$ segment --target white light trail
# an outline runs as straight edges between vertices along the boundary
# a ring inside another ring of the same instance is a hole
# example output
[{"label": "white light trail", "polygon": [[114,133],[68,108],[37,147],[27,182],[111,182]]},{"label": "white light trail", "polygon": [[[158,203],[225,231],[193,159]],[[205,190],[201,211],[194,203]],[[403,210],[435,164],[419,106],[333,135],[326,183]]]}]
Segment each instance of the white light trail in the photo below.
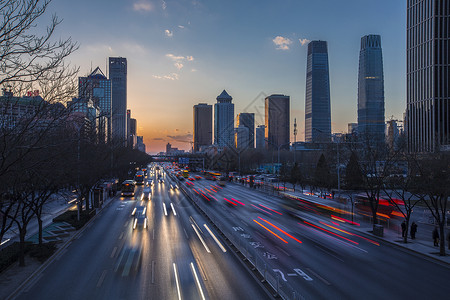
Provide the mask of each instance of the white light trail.
[{"label": "white light trail", "polygon": [[194,230],[202,243],[208,253],[210,253],[210,251],[205,242],[194,225],[192,224],[191,224]]},{"label": "white light trail", "polygon": [[216,237],[206,224],[204,224],[204,226],[210,234],[221,249],[224,252],[226,252],[226,249],[224,247]]},{"label": "white light trail", "polygon": [[190,263],[192,271],[196,280],[196,283],[201,295],[203,300],[205,300],[205,297],[203,291],[201,287],[200,282],[198,278],[197,273],[194,266],[192,262]]},{"label": "white light trail", "polygon": [[178,299],[181,300],[181,294],[180,287],[179,283],[177,270],[176,265],[177,264],[173,263],[174,272],[176,281],[178,295]]}]

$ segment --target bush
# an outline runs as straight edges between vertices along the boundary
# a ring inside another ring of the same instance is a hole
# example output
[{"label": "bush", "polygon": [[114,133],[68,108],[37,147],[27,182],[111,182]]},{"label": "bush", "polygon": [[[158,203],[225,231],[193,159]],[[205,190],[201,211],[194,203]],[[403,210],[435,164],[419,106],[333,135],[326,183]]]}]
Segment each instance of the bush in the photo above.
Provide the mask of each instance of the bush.
[{"label": "bush", "polygon": [[[19,256],[19,242],[15,242],[10,245],[0,250],[0,272],[4,271],[6,269],[12,264],[18,260]],[[31,242],[26,242],[25,245],[25,253],[29,252],[31,250],[32,246]]]},{"label": "bush", "polygon": [[56,242],[48,242],[50,243],[45,243],[40,246],[38,244],[30,245],[32,246],[30,252],[29,250],[29,255],[34,258],[41,262],[41,263],[45,261],[50,257],[51,257],[56,250],[57,249],[56,244]]},{"label": "bush", "polygon": [[53,219],[53,222],[66,222],[68,223],[78,230],[79,229],[83,227],[95,214],[95,210],[91,210],[90,212],[84,211],[81,212],[80,217],[80,221],[77,220],[78,216],[78,212],[77,211],[69,210],[58,216]]}]

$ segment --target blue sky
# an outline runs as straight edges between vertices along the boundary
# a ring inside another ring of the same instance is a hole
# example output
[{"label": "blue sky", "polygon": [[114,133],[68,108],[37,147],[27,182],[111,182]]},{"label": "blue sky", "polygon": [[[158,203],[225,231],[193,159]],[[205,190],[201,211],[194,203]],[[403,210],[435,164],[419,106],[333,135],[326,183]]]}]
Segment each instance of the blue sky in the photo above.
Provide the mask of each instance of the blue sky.
[{"label": "blue sky", "polygon": [[298,140],[304,140],[304,113],[307,42],[302,46],[300,40],[323,40],[328,41],[333,133],[346,131],[348,122],[356,122],[357,98],[357,79],[360,38],[367,34],[380,34],[382,38],[385,84],[386,120],[392,115],[398,119],[402,118],[405,108],[406,12],[406,1],[394,0],[260,0],[256,1],[182,0],[89,0],[54,0],[49,10],[64,19],[56,35],[63,37],[71,36],[81,47],[70,59],[73,64],[80,66],[81,75],[86,75],[92,67],[99,66],[105,73],[108,56],[122,56],[128,59],[128,105],[138,122],[138,134],[143,136],[149,152],[161,152],[168,141],[175,147],[189,150],[192,131],[192,106],[201,102],[212,104],[224,88],[233,98],[236,112],[256,112],[256,123],[263,124],[263,95],[281,93],[291,96],[291,128],[296,117],[299,128]]}]

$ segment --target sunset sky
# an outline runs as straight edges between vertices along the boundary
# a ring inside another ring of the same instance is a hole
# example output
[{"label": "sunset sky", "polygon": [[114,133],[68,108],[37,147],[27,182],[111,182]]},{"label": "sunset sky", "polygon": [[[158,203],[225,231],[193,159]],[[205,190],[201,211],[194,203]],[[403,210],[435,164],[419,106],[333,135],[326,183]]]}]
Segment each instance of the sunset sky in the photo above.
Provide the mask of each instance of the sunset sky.
[{"label": "sunset sky", "polygon": [[200,103],[214,104],[224,88],[232,96],[236,114],[243,112],[255,112],[257,126],[264,123],[263,100],[266,94],[281,93],[291,96],[291,132],[295,117],[299,126],[297,140],[304,140],[304,117],[307,44],[309,40],[324,40],[328,42],[333,132],[345,132],[349,122],[356,122],[357,110],[357,81],[360,38],[367,34],[381,34],[384,64],[386,118],[402,119],[406,101],[405,83],[406,57],[406,1],[398,0],[239,0],[93,0],[54,0],[48,10],[64,20],[55,35],[62,38],[71,37],[80,44],[79,50],[70,57],[71,64],[80,66],[80,76],[85,76],[98,65],[106,74],[108,56],[126,56],[128,63],[128,106],[138,123],[138,135],[143,135],[149,153],[163,152],[168,141],[175,147],[188,150],[192,141],[193,105]]}]

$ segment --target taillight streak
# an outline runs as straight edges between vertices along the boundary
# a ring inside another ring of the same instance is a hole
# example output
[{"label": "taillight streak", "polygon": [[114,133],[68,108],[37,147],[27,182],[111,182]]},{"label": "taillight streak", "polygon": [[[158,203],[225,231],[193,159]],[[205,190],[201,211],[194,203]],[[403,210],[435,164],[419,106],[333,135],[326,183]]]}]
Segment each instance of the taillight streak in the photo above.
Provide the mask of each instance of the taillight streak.
[{"label": "taillight streak", "polygon": [[260,219],[269,224],[275,228],[282,232],[291,238],[295,240],[300,243],[301,243],[303,242],[299,240],[293,236],[276,226],[275,225],[260,217],[257,217]]},{"label": "taillight streak", "polygon": [[261,206],[267,209],[269,209],[269,210],[274,212],[280,215],[281,215],[283,214],[270,208],[261,204],[258,204]]},{"label": "taillight streak", "polygon": [[254,219],[253,221],[268,231],[277,237],[285,243],[289,243],[288,242],[269,229],[262,224],[257,221]]}]

